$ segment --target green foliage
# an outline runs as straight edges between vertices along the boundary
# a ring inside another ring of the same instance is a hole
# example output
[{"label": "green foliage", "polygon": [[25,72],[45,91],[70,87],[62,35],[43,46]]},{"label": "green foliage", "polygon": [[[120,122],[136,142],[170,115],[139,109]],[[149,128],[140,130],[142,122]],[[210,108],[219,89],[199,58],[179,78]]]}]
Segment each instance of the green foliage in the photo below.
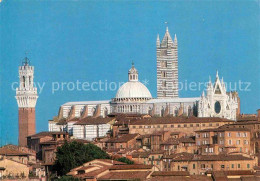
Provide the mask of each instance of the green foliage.
[{"label": "green foliage", "polygon": [[116,161],[124,162],[125,163],[130,165],[135,163],[133,162],[135,161],[129,160],[129,159],[125,157],[121,157],[121,158],[116,159]]},{"label": "green foliage", "polygon": [[95,145],[93,144],[89,144],[85,145],[85,144],[79,142],[73,141],[74,142],[69,142],[71,143],[66,142],[60,147],[58,147],[56,154],[56,160],[54,166],[54,171],[57,171],[57,174],[61,176],[61,175],[65,175],[67,173],[72,169],[81,165],[84,163],[91,161],[95,159],[109,159],[109,157],[107,153]]},{"label": "green foliage", "polygon": [[80,181],[80,179],[69,176],[62,176],[61,178],[53,180],[56,181]]}]

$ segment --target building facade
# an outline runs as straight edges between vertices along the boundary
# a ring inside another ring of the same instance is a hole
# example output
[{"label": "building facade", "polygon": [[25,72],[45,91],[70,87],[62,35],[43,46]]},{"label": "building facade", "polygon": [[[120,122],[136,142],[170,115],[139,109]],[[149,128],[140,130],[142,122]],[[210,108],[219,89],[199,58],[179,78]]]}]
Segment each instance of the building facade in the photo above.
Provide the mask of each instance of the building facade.
[{"label": "building facade", "polygon": [[34,85],[34,67],[29,65],[29,61],[27,57],[25,57],[23,64],[19,68],[19,76],[20,82],[19,86],[16,90],[16,97],[15,97],[17,101],[19,110],[18,109],[19,121],[18,119],[19,125],[19,145],[22,146],[27,146],[27,136],[34,134],[35,134],[35,108],[38,96],[37,93],[37,89]]},{"label": "building facade", "polygon": [[211,83],[210,79],[207,88],[207,92],[205,96],[203,91],[200,101],[199,99],[198,110],[198,117],[221,117],[236,120],[236,118],[239,112],[238,113],[239,109],[238,103],[239,104],[238,100],[239,100],[237,92],[228,92],[227,93],[225,84],[222,77],[221,81],[219,78],[218,71],[216,74],[216,79],[214,84]]}]

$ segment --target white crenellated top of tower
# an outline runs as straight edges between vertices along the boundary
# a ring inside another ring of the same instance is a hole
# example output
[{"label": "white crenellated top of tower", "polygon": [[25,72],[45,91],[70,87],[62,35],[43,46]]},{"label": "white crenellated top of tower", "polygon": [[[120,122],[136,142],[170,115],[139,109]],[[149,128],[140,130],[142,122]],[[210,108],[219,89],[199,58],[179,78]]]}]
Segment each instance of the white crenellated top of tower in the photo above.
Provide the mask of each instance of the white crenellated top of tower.
[{"label": "white crenellated top of tower", "polygon": [[37,100],[38,96],[37,93],[37,89],[34,85],[34,67],[30,65],[29,59],[26,56],[22,65],[23,66],[19,66],[19,75],[20,83],[18,88],[16,88],[16,96],[17,102],[19,107],[27,107],[25,108],[31,107],[35,107]]}]

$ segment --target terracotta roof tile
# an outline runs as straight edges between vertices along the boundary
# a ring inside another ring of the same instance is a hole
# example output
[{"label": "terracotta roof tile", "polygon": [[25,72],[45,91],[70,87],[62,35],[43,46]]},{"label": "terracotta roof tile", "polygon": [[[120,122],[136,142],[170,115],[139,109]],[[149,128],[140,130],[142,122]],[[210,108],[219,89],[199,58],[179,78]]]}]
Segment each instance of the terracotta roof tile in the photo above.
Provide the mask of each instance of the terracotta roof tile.
[{"label": "terracotta roof tile", "polygon": [[137,179],[143,180],[146,179],[151,172],[152,171],[122,171],[118,172],[111,172],[99,178],[98,180],[116,180]]},{"label": "terracotta roof tile", "polygon": [[123,135],[117,138],[111,138],[105,141],[107,143],[122,143],[127,142],[138,137],[139,134],[127,134]]},{"label": "terracotta roof tile", "polygon": [[26,156],[30,154],[17,150],[14,150],[6,147],[2,147],[1,149],[0,147],[0,155],[15,156]]},{"label": "terracotta roof tile", "polygon": [[115,165],[110,167],[109,169],[112,170],[125,170],[140,169],[146,169],[144,170],[148,169],[152,169],[153,166],[151,165],[144,165],[135,164],[131,165]]},{"label": "terracotta roof tile", "polygon": [[87,117],[85,118],[80,120],[73,125],[95,125],[102,124],[106,124],[115,119],[116,118],[110,117],[105,118],[99,117],[95,118],[91,117]]},{"label": "terracotta roof tile", "polygon": [[153,172],[151,176],[153,177],[158,176],[188,176],[190,175],[188,171],[157,171]]},{"label": "terracotta roof tile", "polygon": [[38,133],[33,135],[27,136],[33,138],[38,138],[48,136],[52,136],[54,134],[69,134],[66,132],[40,132]]},{"label": "terracotta roof tile", "polygon": [[233,120],[225,119],[226,118],[210,117],[199,118],[197,117],[155,117],[157,118],[151,117],[153,118],[147,118],[130,120],[130,125],[145,125],[162,124],[166,124],[183,123],[200,123],[217,122],[234,122]]}]

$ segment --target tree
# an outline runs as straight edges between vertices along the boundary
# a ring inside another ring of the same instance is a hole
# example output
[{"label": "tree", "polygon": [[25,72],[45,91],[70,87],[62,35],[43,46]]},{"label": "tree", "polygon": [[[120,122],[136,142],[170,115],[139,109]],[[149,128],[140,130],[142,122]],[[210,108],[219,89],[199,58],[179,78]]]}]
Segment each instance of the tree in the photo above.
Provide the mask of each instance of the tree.
[{"label": "tree", "polygon": [[134,164],[134,161],[130,160],[129,159],[125,157],[122,157],[115,160],[118,161],[131,165],[129,164]]},{"label": "tree", "polygon": [[65,175],[67,173],[72,169],[81,165],[84,163],[91,161],[95,159],[109,159],[109,157],[107,153],[95,145],[93,144],[88,144],[86,145],[82,143],[74,141],[69,143],[66,141],[62,146],[57,148],[56,156],[56,160],[54,166],[54,171],[57,171],[57,174],[61,176],[61,175]]}]

